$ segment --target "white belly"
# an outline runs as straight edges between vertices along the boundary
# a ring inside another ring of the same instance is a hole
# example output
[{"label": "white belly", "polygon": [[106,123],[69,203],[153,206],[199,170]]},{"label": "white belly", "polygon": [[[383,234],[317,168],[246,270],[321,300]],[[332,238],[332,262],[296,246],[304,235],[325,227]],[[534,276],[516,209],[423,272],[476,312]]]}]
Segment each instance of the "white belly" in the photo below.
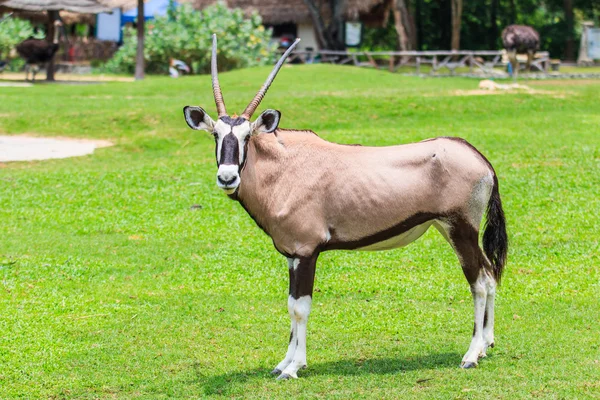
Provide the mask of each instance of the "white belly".
[{"label": "white belly", "polygon": [[428,222],[418,225],[403,233],[402,234],[368,246],[355,249],[361,251],[368,251],[387,250],[395,248],[403,247],[407,245],[416,240],[426,232],[428,228],[432,225],[433,221],[428,221]]}]

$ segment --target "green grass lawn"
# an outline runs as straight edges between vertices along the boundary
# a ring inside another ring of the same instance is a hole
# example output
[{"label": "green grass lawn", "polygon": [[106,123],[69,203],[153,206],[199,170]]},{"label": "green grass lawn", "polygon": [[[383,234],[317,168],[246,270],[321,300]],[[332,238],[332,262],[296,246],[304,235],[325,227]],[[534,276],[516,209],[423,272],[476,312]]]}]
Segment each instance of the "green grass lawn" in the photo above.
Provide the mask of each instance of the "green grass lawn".
[{"label": "green grass lawn", "polygon": [[[457,368],[469,345],[473,326],[471,294],[452,249],[434,229],[405,249],[377,253],[329,252],[320,256],[313,307],[308,329],[308,368],[294,381],[276,381],[268,373],[285,355],[289,333],[287,309],[287,263],[239,204],[228,199],[215,185],[214,140],[209,134],[190,130],[183,120],[182,106],[201,105],[216,118],[209,77],[151,78],[143,82],[77,86],[40,84],[30,88],[0,88],[0,133],[111,139],[117,144],[85,157],[40,162],[0,164],[0,398],[201,398],[221,395],[227,398],[557,398],[600,398],[600,101],[600,82],[553,81],[537,83],[538,94],[519,93],[484,96],[455,95],[477,88],[477,79],[425,79],[354,67],[311,65],[283,69],[259,109],[276,108],[282,112],[281,127],[312,129],[329,141],[375,145],[407,143],[442,135],[464,136],[488,157],[498,172],[511,242],[508,265],[496,301],[496,346],[475,370]],[[227,110],[242,112],[271,69],[259,68],[220,74]]]}]

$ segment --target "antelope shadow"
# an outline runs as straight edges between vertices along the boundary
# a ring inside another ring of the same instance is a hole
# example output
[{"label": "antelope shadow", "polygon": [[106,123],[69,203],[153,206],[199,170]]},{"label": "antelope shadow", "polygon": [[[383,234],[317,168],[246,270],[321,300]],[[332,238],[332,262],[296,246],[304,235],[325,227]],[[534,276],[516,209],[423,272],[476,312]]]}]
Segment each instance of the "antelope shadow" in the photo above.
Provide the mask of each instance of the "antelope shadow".
[{"label": "antelope shadow", "polygon": [[[300,379],[316,376],[350,376],[373,375],[390,375],[410,371],[443,369],[448,368],[458,368],[458,362],[461,358],[461,353],[439,353],[417,356],[391,358],[350,358],[334,361],[310,364],[308,369],[299,372]],[[250,380],[265,379],[276,379],[270,372],[271,368],[266,366],[249,370],[239,371],[213,376],[206,376],[196,366],[196,373],[197,379],[195,383],[202,387],[205,395],[227,394],[231,385],[243,384]],[[426,380],[430,377],[424,375],[421,379]]]}]

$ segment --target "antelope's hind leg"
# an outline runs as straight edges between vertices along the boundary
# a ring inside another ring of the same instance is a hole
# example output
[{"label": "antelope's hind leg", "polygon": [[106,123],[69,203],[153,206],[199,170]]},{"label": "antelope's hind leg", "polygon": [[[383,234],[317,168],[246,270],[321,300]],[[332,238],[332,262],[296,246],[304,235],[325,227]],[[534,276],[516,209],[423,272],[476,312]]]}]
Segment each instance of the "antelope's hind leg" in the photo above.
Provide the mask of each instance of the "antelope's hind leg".
[{"label": "antelope's hind leg", "polygon": [[290,279],[288,302],[288,310],[291,321],[291,330],[287,353],[284,358],[275,368],[271,373],[278,376],[278,379],[284,379],[297,378],[297,371],[307,367],[306,356],[306,347],[307,323],[311,308],[315,269],[318,253],[311,257],[288,258],[288,263]]},{"label": "antelope's hind leg", "polygon": [[462,368],[471,368],[477,366],[479,358],[486,357],[488,348],[494,347],[494,302],[496,287],[496,282],[490,271],[486,268],[480,268],[475,282],[470,283],[475,308],[474,317],[474,327],[472,340],[469,349],[463,358],[461,365]]},{"label": "antelope's hind leg", "polygon": [[494,346],[494,301],[496,290],[496,282],[490,269],[487,259],[478,244],[479,231],[469,223],[461,219],[450,222],[436,222],[435,226],[449,242],[454,249],[460,261],[465,277],[469,283],[474,303],[474,328],[470,346],[461,363],[461,368],[471,368],[477,366],[479,358],[485,357],[487,349]]}]

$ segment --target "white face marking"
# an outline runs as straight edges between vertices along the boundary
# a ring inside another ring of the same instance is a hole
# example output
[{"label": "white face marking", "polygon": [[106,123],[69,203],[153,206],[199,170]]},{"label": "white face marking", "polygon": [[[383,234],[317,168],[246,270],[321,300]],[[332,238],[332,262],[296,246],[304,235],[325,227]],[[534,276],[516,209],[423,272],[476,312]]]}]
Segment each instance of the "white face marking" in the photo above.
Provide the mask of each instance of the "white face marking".
[{"label": "white face marking", "polygon": [[221,156],[222,145],[224,137],[232,132],[238,141],[239,149],[239,164],[241,165],[243,161],[244,157],[244,146],[246,137],[251,134],[250,124],[247,120],[240,125],[232,126],[226,123],[221,120],[218,120],[215,125],[214,129],[217,139],[217,150],[216,152],[219,165],[221,162],[220,158]]},{"label": "white face marking", "polygon": [[240,184],[239,169],[237,165],[220,165],[218,169],[217,176],[216,184],[228,194],[232,194],[239,185]]},{"label": "white face marking", "polygon": [[[216,152],[217,162],[219,166],[217,174],[217,185],[228,194],[233,194],[241,182],[239,174],[240,166],[243,164],[246,138],[250,135],[250,123],[246,121],[239,125],[232,126],[219,119],[214,126],[214,134],[216,138],[217,145]],[[223,143],[224,138],[231,133],[237,138],[238,152],[238,157],[237,164],[223,164],[221,158]]]}]

